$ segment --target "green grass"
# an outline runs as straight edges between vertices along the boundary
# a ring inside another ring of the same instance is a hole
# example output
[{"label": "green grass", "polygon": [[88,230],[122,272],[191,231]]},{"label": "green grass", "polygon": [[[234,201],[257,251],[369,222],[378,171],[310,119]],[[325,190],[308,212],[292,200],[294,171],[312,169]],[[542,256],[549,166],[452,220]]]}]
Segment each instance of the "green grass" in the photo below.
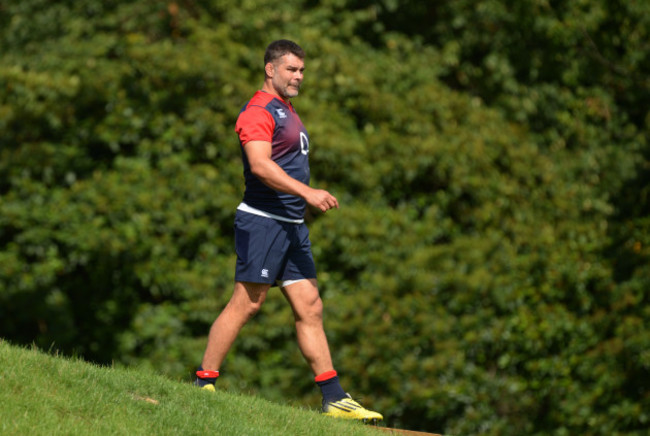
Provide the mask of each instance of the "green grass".
[{"label": "green grass", "polygon": [[324,417],[315,411],[279,405],[260,398],[219,391],[215,393],[205,392],[190,385],[139,370],[98,366],[76,359],[54,356],[35,349],[28,349],[12,346],[0,338],[0,435],[56,435],[60,434],[89,435],[259,435],[358,435],[377,436],[377,430],[356,422],[347,422]]}]

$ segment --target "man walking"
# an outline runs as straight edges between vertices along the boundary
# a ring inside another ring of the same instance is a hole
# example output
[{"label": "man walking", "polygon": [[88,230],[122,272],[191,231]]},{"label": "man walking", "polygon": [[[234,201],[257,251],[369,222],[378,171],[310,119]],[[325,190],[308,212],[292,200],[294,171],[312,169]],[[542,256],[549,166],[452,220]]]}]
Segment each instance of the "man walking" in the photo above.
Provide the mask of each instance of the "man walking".
[{"label": "man walking", "polygon": [[309,187],[309,136],[289,99],[298,95],[303,78],[305,54],[301,47],[292,41],[278,40],[268,45],[264,58],[265,77],[263,86],[243,108],[238,118],[235,129],[240,139],[246,189],[235,216],[235,246],[237,257],[234,291],[231,299],[211,327],[201,367],[197,370],[195,384],[207,390],[213,390],[220,366],[243,326],[255,315],[263,303],[270,288],[277,283],[294,312],[298,345],[315,376],[315,381],[323,393],[323,413],[332,417],[366,420],[382,420],[382,415],[364,408],[343,391],[333,365],[322,321],[323,304],[318,291],[315,267],[308,230],[304,222],[304,215],[307,204],[324,212],[339,207],[337,199],[328,191]]}]

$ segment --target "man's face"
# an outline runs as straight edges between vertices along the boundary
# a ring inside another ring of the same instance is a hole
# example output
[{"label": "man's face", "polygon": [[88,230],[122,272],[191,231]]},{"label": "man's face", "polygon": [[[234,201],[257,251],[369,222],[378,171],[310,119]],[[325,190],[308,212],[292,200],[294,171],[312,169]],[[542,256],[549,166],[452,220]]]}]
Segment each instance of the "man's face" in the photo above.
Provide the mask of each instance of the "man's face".
[{"label": "man's face", "polygon": [[276,60],[272,65],[272,84],[275,90],[282,98],[287,99],[298,95],[303,78],[304,66],[304,61],[293,54],[289,53]]}]

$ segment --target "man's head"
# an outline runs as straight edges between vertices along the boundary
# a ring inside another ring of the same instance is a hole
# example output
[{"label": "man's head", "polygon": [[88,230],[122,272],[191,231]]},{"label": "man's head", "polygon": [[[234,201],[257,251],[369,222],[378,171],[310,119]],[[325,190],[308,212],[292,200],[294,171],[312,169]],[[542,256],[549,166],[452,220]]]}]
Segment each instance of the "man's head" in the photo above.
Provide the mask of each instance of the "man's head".
[{"label": "man's head", "polygon": [[268,90],[277,94],[284,99],[288,99],[297,96],[303,79],[304,63],[305,54],[302,48],[294,42],[287,40],[278,40],[273,42],[268,46],[264,56],[265,70],[266,77],[265,82]]},{"label": "man's head", "polygon": [[292,54],[302,60],[304,60],[305,54],[303,49],[299,45],[292,41],[281,39],[273,42],[267,47],[264,58],[264,64],[272,63],[278,60],[283,56],[287,54]]}]

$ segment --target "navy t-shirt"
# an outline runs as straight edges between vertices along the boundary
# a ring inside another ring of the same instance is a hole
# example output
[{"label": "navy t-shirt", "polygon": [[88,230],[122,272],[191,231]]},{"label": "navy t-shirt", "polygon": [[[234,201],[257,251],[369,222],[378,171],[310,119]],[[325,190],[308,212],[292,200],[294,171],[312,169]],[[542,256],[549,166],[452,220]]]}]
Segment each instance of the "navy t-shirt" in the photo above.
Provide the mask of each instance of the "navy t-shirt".
[{"label": "navy t-shirt", "polygon": [[308,185],[310,178],[310,172],[308,160],[309,146],[309,138],[305,128],[292,105],[277,97],[263,91],[258,91],[248,103],[242,108],[237,121],[235,129],[240,139],[246,187],[243,202],[252,207],[268,213],[292,219],[300,219],[304,217],[306,203],[302,198],[271,189],[252,174],[244,148],[249,141],[263,141],[270,142],[272,146],[272,159],[290,176]]}]

